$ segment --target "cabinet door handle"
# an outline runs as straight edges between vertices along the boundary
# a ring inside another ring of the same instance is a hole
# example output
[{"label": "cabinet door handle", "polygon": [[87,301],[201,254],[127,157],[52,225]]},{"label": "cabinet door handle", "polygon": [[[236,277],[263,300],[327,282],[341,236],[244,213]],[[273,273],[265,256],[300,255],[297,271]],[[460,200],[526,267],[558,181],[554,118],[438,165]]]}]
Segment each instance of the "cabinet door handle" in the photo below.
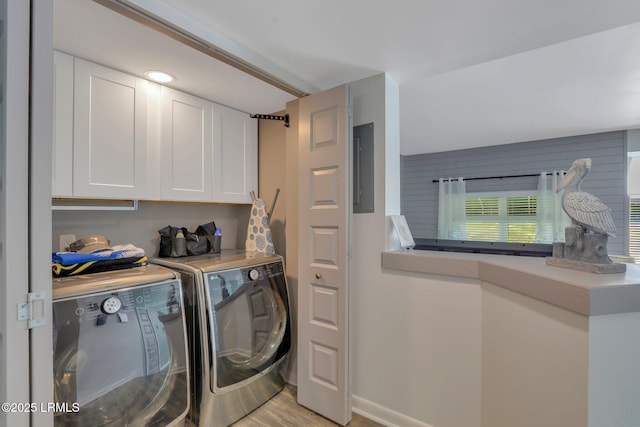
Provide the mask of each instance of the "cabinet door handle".
[{"label": "cabinet door handle", "polygon": [[322,276],[320,273],[316,273],[315,276],[315,278],[319,280],[320,278],[321,280]]}]

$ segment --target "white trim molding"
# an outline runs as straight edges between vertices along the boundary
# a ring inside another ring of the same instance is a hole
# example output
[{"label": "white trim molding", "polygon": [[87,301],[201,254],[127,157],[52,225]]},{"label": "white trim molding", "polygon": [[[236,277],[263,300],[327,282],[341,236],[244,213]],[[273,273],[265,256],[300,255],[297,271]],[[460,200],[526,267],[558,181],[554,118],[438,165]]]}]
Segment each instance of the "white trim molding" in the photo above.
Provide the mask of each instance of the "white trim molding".
[{"label": "white trim molding", "polygon": [[366,399],[352,394],[352,411],[373,421],[380,423],[387,427],[436,427],[379,405]]}]

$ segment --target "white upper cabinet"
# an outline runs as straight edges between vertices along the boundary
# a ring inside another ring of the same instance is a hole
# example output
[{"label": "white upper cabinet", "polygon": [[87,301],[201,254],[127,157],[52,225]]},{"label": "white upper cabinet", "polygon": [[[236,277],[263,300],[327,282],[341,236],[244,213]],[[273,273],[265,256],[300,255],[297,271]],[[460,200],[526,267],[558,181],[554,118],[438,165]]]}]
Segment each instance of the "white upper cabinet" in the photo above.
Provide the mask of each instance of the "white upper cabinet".
[{"label": "white upper cabinet", "polygon": [[145,80],[75,58],[73,161],[73,196],[92,198],[144,198],[147,178],[146,169],[146,84]]},{"label": "white upper cabinet", "polygon": [[[163,88],[161,136],[160,174],[161,186],[161,199],[166,200],[199,201],[206,202],[212,201],[212,168],[211,161],[214,142],[212,129],[214,125],[212,102],[170,89]],[[216,128],[220,124],[215,122]]]},{"label": "white upper cabinet", "polygon": [[214,106],[214,112],[218,112],[220,116],[220,122],[219,135],[220,143],[214,146],[213,171],[213,196],[215,200],[232,203],[251,203],[250,191],[257,191],[257,121],[250,118],[248,114],[222,106]]},{"label": "white upper cabinet", "polygon": [[257,123],[246,114],[169,88],[163,88],[162,102],[161,147],[160,161],[161,199],[166,200],[197,201],[224,203],[251,203],[250,191],[257,189]]},{"label": "white upper cabinet", "polygon": [[108,68],[59,52],[54,52],[55,94],[52,197],[154,200],[229,203],[251,203],[250,191],[257,190],[257,121],[250,118],[248,114]]},{"label": "white upper cabinet", "polygon": [[57,197],[68,197],[73,195],[73,96],[74,74],[74,57],[55,51],[54,58],[54,124],[52,158],[52,196]]}]

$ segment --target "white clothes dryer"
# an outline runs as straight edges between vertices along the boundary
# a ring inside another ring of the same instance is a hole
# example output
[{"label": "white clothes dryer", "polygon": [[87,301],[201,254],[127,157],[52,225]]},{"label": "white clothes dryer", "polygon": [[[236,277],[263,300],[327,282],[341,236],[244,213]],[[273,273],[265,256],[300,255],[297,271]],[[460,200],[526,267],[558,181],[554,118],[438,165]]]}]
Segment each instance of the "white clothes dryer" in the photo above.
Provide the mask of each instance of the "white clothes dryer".
[{"label": "white clothes dryer", "polygon": [[284,380],[279,369],[286,360],[291,348],[291,333],[288,290],[282,257],[276,255],[260,256],[243,251],[223,250],[221,254],[210,254],[190,257],[153,259],[152,262],[164,265],[180,273],[184,294],[192,372],[192,406],[188,416],[198,426],[225,427],[243,417],[277,394],[284,386]]},{"label": "white clothes dryer", "polygon": [[54,414],[54,426],[184,426],[190,398],[185,314],[180,279],[173,271],[156,265],[130,269],[62,278],[53,280],[53,323],[54,393],[56,408],[62,410]]}]

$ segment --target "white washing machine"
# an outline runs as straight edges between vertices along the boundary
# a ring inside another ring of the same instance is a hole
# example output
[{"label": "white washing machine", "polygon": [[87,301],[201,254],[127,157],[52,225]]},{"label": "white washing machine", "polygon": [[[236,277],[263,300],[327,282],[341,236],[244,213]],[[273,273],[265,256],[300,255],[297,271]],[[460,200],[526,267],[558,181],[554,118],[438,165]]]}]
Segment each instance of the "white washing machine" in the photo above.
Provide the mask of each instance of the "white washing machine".
[{"label": "white washing machine", "polygon": [[188,412],[190,393],[185,314],[179,277],[171,270],[158,266],[150,265],[145,267],[57,279],[53,279],[53,315],[54,397],[58,407],[66,409],[54,414],[55,426],[183,426]]},{"label": "white washing machine", "polygon": [[286,360],[291,348],[291,333],[287,284],[282,258],[276,255],[256,256],[240,251],[223,250],[222,253],[180,258],[164,258],[151,260],[180,272],[184,293],[192,371],[192,407],[188,417],[197,425],[211,427],[225,427],[251,412],[279,392],[285,385],[279,369]]}]

